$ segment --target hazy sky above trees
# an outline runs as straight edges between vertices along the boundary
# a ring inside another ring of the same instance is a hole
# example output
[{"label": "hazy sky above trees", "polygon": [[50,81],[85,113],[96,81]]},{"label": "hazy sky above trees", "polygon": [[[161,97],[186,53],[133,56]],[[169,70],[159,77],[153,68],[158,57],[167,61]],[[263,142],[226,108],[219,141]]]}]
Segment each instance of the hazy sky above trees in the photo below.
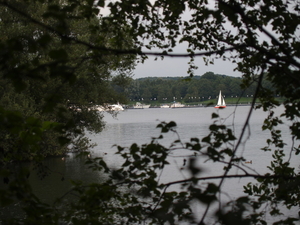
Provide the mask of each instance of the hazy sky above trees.
[{"label": "hazy sky above trees", "polygon": [[[156,61],[154,56],[150,56],[144,63],[137,63],[136,68],[133,73],[133,78],[154,77],[165,77],[167,76],[172,77],[176,77],[189,76],[188,72],[189,64],[188,66],[189,57],[185,57],[179,58],[175,57],[165,57],[162,61],[159,57]],[[242,73],[234,71],[236,65],[231,62],[220,59],[215,59],[213,64],[206,65],[202,57],[195,57],[195,64],[198,68],[194,73],[194,75],[202,75],[207,72],[212,72],[216,74],[226,75],[231,76],[240,77]],[[187,50],[188,46],[185,44],[178,44],[174,49],[173,54],[187,54]],[[182,15],[182,19],[187,21],[191,19],[191,12],[187,11]],[[101,8],[101,15],[105,16],[109,14],[110,10],[107,8]],[[211,8],[215,7],[216,1],[210,1],[209,4]],[[230,28],[228,29],[234,30],[230,24],[226,24]],[[151,52],[161,52],[161,50],[151,50]],[[107,2],[115,2],[115,0],[111,0]],[[147,49],[143,49],[147,52],[150,51]],[[151,1],[152,3],[155,1]]]},{"label": "hazy sky above trees", "polygon": [[[148,57],[150,58],[143,63],[138,63],[134,72],[134,78],[151,77],[166,77],[164,76],[175,77],[188,76],[187,69],[188,71],[188,64],[189,58],[179,58],[165,57],[162,61],[160,58],[155,61],[155,57]],[[223,61],[222,59],[216,60],[213,65],[208,65],[206,66],[203,60],[203,57],[196,57],[195,64],[199,68],[195,71],[194,75],[202,75],[205,73],[210,71],[216,74],[219,74],[231,76],[239,77],[242,75],[238,72],[234,71],[235,65],[228,61]],[[175,53],[185,53],[185,49],[182,47],[181,51]]]},{"label": "hazy sky above trees", "polygon": [[[171,77],[175,77],[190,76],[187,72],[189,67],[188,63],[190,58],[188,57],[176,58],[178,57],[165,57],[162,61],[159,57],[156,61],[155,57],[149,56],[149,59],[143,63],[138,63],[134,72],[134,78],[151,77],[163,77],[167,76]],[[194,75],[202,75],[207,72],[212,72],[216,74],[219,74],[231,76],[240,77],[242,73],[234,71],[236,65],[231,62],[227,61],[223,61],[222,59],[214,60],[214,64],[205,65],[203,58],[199,56],[195,58],[195,64],[198,68],[194,73]],[[186,43],[181,43],[176,46],[173,50],[172,54],[187,54],[187,49],[188,47]],[[189,21],[191,18],[191,12],[187,11],[182,15],[182,20]],[[211,8],[215,8],[215,1],[211,1],[209,4]],[[227,27],[234,32],[234,28],[230,24],[226,24]],[[153,52],[162,52],[160,51],[150,50]]]}]

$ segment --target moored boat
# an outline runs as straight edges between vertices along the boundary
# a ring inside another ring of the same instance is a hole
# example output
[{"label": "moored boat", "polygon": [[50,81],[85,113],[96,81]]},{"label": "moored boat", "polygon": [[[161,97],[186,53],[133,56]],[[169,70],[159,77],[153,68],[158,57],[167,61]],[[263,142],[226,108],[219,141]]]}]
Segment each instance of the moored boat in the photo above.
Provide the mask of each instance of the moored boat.
[{"label": "moored boat", "polygon": [[122,111],[124,110],[123,106],[118,103],[116,104],[106,104],[98,106],[96,106],[96,109],[99,111]]},{"label": "moored boat", "polygon": [[161,108],[169,108],[171,107],[167,104],[164,104],[159,107]]},{"label": "moored boat", "polygon": [[181,102],[175,102],[171,104],[170,107],[171,108],[181,108],[185,107],[185,105],[180,103]]},{"label": "moored boat", "polygon": [[132,107],[135,109],[142,109],[149,108],[150,107],[150,103],[149,105],[143,104],[139,102],[135,102],[137,103]]}]

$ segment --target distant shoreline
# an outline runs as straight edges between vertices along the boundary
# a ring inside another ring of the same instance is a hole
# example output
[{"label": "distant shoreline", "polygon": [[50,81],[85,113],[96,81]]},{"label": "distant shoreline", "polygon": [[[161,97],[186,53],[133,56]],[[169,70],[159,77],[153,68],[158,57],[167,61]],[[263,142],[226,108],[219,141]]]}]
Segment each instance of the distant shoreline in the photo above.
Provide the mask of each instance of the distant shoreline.
[{"label": "distant shoreline", "polygon": [[[187,105],[183,107],[173,107],[170,109],[190,108],[200,108],[209,107],[213,107],[216,105],[208,105],[202,104],[200,105]],[[226,107],[241,106],[251,106],[251,103],[247,104],[243,103],[244,104],[227,104]],[[126,107],[125,105],[125,109],[145,109],[143,108],[135,108],[131,106]],[[151,106],[147,109],[156,108],[161,108],[160,106],[154,105],[155,106]]]}]

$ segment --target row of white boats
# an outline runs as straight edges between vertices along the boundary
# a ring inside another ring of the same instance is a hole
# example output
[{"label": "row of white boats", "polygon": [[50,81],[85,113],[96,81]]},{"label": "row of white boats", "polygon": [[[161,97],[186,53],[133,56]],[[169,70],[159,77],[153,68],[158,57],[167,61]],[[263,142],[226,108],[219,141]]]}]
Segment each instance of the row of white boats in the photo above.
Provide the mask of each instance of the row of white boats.
[{"label": "row of white boats", "polygon": [[[161,108],[182,108],[187,106],[178,102],[174,102],[170,104],[164,104],[159,107]],[[220,90],[217,105],[214,107],[217,108],[226,108],[226,104],[223,96],[222,95],[221,91]],[[136,105],[133,106],[134,109],[141,109],[148,108],[150,107],[150,103],[149,105],[143,104],[139,102],[137,102]]]},{"label": "row of white boats", "polygon": [[[159,107],[161,108],[181,108],[187,106],[178,102],[174,102],[170,104],[164,104]],[[143,104],[139,102],[137,102],[136,105],[133,106],[134,109],[141,109],[150,108],[150,103],[149,105]]]},{"label": "row of white boats", "polygon": [[[124,107],[118,103],[116,104],[111,104],[113,105],[107,104],[103,106],[96,106],[95,109],[99,111],[123,111],[124,109]],[[160,108],[181,108],[186,107],[186,105],[179,102],[172,102],[174,103],[160,105]],[[226,106],[225,100],[224,99],[220,91],[218,99],[218,102],[215,108],[225,108]],[[143,109],[150,108],[150,104],[143,104],[139,102],[135,102],[137,103],[131,108],[136,109]]]},{"label": "row of white boats", "polygon": [[[99,111],[123,111],[124,109],[124,108],[121,104],[117,103],[119,104],[108,104],[104,106],[96,106],[95,109]],[[187,106],[178,102],[173,102],[175,103],[168,104],[164,104],[159,107],[161,108],[181,108]],[[139,102],[136,103],[136,104],[128,108],[139,109],[145,109],[150,108],[150,104],[143,104]]]}]

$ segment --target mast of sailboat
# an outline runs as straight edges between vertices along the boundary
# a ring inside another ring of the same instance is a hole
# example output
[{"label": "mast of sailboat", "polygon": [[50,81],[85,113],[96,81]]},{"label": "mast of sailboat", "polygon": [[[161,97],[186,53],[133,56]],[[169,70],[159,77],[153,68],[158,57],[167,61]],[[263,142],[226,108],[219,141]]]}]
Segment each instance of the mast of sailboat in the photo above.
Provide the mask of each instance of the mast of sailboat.
[{"label": "mast of sailboat", "polygon": [[221,105],[224,105],[224,99],[221,93],[221,91],[220,91]]}]

